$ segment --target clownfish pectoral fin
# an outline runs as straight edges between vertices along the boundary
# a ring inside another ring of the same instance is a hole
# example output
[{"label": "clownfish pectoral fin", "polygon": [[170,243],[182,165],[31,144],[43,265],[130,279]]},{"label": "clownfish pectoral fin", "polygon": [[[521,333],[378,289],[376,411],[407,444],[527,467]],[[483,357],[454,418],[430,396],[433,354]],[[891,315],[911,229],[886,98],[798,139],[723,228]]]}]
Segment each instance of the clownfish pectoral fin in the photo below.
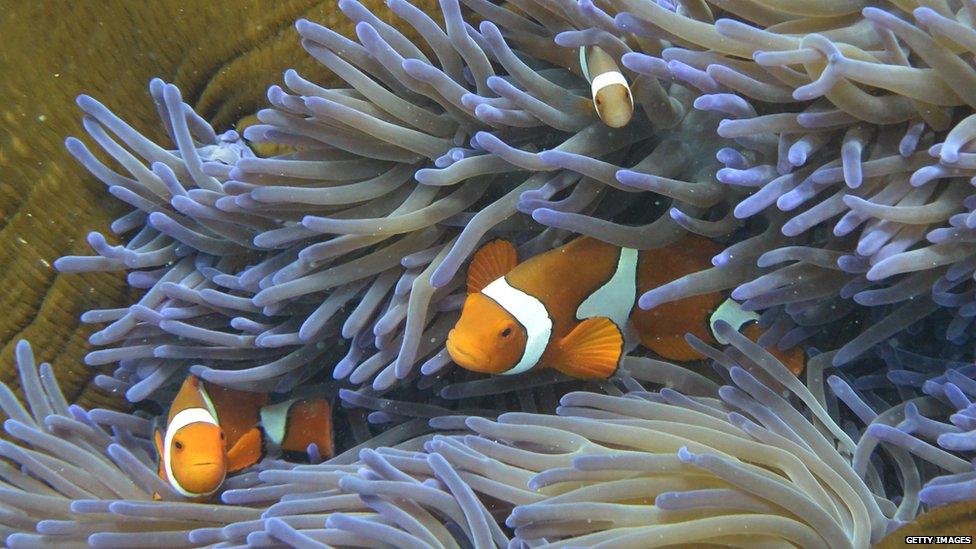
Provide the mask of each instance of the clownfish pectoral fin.
[{"label": "clownfish pectoral fin", "polygon": [[157,462],[159,469],[160,475],[163,476],[165,472],[163,462],[164,458],[163,443],[164,438],[161,430],[156,426],[153,430],[153,444],[156,451]]},{"label": "clownfish pectoral fin", "polygon": [[[153,427],[152,437],[153,439],[153,445],[156,451],[158,476],[165,482],[168,480],[167,478],[164,461],[163,446],[163,434],[158,425]],[[162,500],[162,496],[157,492],[153,492],[153,500],[157,501]]]},{"label": "clownfish pectoral fin", "polygon": [[475,254],[468,268],[467,281],[467,290],[468,294],[479,292],[490,283],[505,275],[517,266],[518,262],[516,250],[513,244],[506,240],[498,239],[490,242],[481,247]]},{"label": "clownfish pectoral fin", "polygon": [[551,362],[553,367],[564,374],[581,379],[606,379],[616,371],[622,358],[624,345],[624,338],[619,328],[607,317],[592,317],[581,322],[557,344],[556,351]]},{"label": "clownfish pectoral fin", "polygon": [[263,454],[262,441],[262,434],[260,429],[256,427],[250,430],[240,437],[235,443],[227,452],[227,473],[233,473],[239,471],[257,463],[261,458]]},{"label": "clownfish pectoral fin", "polygon": [[163,435],[161,430],[157,427],[153,429],[153,438],[154,446],[156,450],[158,459],[161,459],[163,454]]}]

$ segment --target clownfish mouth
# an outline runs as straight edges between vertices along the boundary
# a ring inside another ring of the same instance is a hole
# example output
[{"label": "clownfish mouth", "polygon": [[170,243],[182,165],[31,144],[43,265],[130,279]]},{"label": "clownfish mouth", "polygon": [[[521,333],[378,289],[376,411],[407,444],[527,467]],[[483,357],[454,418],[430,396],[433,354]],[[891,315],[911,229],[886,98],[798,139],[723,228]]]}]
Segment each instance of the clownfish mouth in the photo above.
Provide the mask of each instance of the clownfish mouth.
[{"label": "clownfish mouth", "polygon": [[219,465],[218,463],[214,462],[205,462],[201,463],[196,463],[189,466],[190,467],[211,467]]},{"label": "clownfish mouth", "polygon": [[446,344],[447,349],[452,359],[460,366],[466,369],[479,372],[488,371],[490,367],[489,361],[480,358],[475,354],[463,348],[450,338],[449,338]]},{"label": "clownfish mouth", "polygon": [[450,342],[448,342],[449,352],[453,358],[454,357],[459,358],[466,362],[472,362],[476,359],[472,355],[466,352],[456,345],[454,345]]}]

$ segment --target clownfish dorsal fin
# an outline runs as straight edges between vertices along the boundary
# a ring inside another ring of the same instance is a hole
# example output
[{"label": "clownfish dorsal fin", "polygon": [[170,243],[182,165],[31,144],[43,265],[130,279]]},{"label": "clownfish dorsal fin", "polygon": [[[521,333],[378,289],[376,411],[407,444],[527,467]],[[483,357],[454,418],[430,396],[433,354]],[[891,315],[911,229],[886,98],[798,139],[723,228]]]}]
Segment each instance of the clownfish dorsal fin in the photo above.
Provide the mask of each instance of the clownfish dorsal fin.
[{"label": "clownfish dorsal fin", "polygon": [[248,431],[238,439],[232,447],[227,450],[227,473],[233,473],[239,471],[257,463],[263,457],[262,435],[261,431],[257,426]]},{"label": "clownfish dorsal fin", "polygon": [[568,334],[557,343],[554,355],[551,361],[553,367],[564,374],[581,379],[607,379],[617,370],[623,354],[624,338],[619,328],[608,317],[592,317],[581,322]]},{"label": "clownfish dorsal fin", "polygon": [[200,378],[193,374],[188,374],[186,378],[185,383],[194,388],[199,388],[200,384]]},{"label": "clownfish dorsal fin", "polygon": [[478,293],[489,284],[505,275],[517,266],[518,262],[515,246],[510,242],[501,238],[490,242],[481,247],[475,254],[468,268],[467,281],[467,294]]}]

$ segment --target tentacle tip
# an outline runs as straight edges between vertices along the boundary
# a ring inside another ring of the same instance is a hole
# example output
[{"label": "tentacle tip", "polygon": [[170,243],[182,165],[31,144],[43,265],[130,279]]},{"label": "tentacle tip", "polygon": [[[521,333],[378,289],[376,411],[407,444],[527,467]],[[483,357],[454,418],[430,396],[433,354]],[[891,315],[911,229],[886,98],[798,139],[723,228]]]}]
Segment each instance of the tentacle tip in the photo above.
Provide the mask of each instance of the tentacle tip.
[{"label": "tentacle tip", "polygon": [[572,47],[574,44],[573,37],[580,31],[574,30],[570,30],[557,33],[554,37],[553,40],[554,43],[562,47]]},{"label": "tentacle tip", "polygon": [[76,96],[75,101],[78,106],[87,112],[90,109],[87,107],[92,107],[96,106],[100,104],[96,99],[85,93],[83,93]]},{"label": "tentacle tip", "polygon": [[913,16],[920,22],[924,24],[928,24],[939,16],[935,11],[928,7],[922,6],[924,7],[919,7],[913,10]]},{"label": "tentacle tip", "polygon": [[678,449],[677,453],[679,460],[685,463],[696,463],[698,455],[690,451],[686,446],[683,446]]},{"label": "tentacle tip", "polygon": [[540,161],[552,167],[559,167],[560,161],[568,156],[568,154],[561,151],[553,150],[546,150],[536,154]]},{"label": "tentacle tip", "polygon": [[844,385],[844,381],[840,377],[836,375],[830,375],[826,380],[828,384],[835,392]]},{"label": "tentacle tip", "polygon": [[20,359],[19,355],[23,353],[32,355],[32,349],[30,344],[28,340],[24,339],[19,339],[16,344],[15,351],[18,356],[18,359]]},{"label": "tentacle tip", "polygon": [[537,222],[545,225],[549,225],[553,221],[557,215],[556,211],[546,208],[537,208],[532,211],[532,218]]},{"label": "tentacle tip", "polygon": [[654,290],[644,293],[639,299],[638,304],[639,308],[643,310],[650,310],[658,306],[663,302],[658,295],[654,294]]}]

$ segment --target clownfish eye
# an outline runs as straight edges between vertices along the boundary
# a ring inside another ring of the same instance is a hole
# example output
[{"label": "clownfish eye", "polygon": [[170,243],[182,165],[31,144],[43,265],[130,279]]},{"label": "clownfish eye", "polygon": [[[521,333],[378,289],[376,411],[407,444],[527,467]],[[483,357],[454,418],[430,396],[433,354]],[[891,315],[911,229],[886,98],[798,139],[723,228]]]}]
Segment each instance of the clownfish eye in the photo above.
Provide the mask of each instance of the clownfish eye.
[{"label": "clownfish eye", "polygon": [[512,332],[512,328],[511,327],[507,327],[501,332],[501,336],[506,338],[510,336]]},{"label": "clownfish eye", "polygon": [[176,450],[182,450],[184,446],[182,442],[179,441],[175,441],[174,446]]}]

